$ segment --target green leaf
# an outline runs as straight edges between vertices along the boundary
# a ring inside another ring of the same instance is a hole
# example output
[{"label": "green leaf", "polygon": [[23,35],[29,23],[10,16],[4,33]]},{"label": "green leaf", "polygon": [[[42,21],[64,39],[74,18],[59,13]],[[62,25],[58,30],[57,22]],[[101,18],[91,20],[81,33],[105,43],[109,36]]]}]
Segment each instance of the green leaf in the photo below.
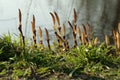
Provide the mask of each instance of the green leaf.
[{"label": "green leaf", "polygon": [[24,75],[24,71],[19,69],[13,71],[14,75],[15,76],[19,76],[20,77]]},{"label": "green leaf", "polygon": [[4,53],[3,52],[3,46],[0,50],[0,54]]}]

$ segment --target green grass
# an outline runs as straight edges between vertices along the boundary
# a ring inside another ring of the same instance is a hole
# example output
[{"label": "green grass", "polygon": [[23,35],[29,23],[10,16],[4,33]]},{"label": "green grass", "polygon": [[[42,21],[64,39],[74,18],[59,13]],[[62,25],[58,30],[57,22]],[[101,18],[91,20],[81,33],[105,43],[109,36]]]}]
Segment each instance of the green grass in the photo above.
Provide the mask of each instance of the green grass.
[{"label": "green grass", "polygon": [[0,76],[1,80],[6,79],[4,80],[10,79],[14,80],[21,79],[25,79],[33,80],[35,79],[39,80],[43,79],[50,80],[68,80],[72,79],[82,80],[88,79],[86,80],[119,80],[120,78],[120,56],[116,56],[116,54],[114,46],[111,46],[108,48],[105,47],[104,43],[102,43],[98,46],[94,47],[87,46],[83,46],[81,45],[76,48],[71,48],[70,51],[59,51],[59,50],[57,46],[58,45],[54,46],[54,50],[48,50],[46,47],[44,50],[40,47],[34,48],[33,44],[29,45],[28,46],[27,41],[25,47],[22,46],[20,41],[18,40],[12,40],[10,35],[3,35],[3,36],[0,40]]}]

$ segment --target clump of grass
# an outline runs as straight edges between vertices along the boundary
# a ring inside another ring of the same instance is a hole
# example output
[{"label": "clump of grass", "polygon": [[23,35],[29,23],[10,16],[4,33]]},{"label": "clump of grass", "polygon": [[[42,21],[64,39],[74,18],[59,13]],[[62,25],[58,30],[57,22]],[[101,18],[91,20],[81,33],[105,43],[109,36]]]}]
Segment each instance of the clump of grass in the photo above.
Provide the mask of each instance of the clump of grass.
[{"label": "clump of grass", "polygon": [[[61,28],[60,21],[60,20],[57,13],[50,13],[52,17],[53,21],[53,27],[54,31],[57,41],[58,44],[58,48],[53,50],[51,45],[50,42],[49,30],[45,27],[46,39],[48,48],[45,47],[43,43],[43,35],[42,37],[43,30],[39,26],[38,33],[39,31],[40,42],[41,43],[37,44],[36,37],[35,21],[35,17],[33,15],[32,24],[32,30],[34,47],[33,45],[26,45],[24,37],[22,31],[22,19],[20,9],[19,12],[19,27],[18,29],[20,32],[22,40],[22,45],[25,45],[23,50],[23,46],[19,45],[19,41],[16,41],[12,42],[11,36],[3,36],[3,39],[0,39],[0,77],[3,79],[16,79],[14,80],[23,79],[37,79],[35,80],[49,79],[53,80],[54,79],[81,79],[86,80],[93,79],[97,80],[99,79],[101,80],[110,79],[111,75],[114,79],[120,79],[120,56],[116,56],[112,54],[119,54],[120,43],[119,41],[120,33],[119,35],[120,29],[118,26],[118,31],[113,30],[114,39],[116,48],[114,46],[110,45],[110,43],[108,35],[105,35],[105,43],[99,43],[99,39],[97,37],[95,38],[94,39],[93,34],[91,26],[88,22],[87,25],[82,24],[83,32],[79,25],[76,24],[77,19],[77,15],[75,9],[74,10],[74,24],[72,24],[69,20],[68,23],[72,30],[73,38],[74,44],[73,42],[73,47],[70,48],[68,40],[66,36],[66,26],[63,24]],[[79,41],[76,40],[78,36],[79,40]],[[78,46],[78,42],[81,44],[79,45]],[[26,54],[21,54],[24,52]],[[57,46],[53,46],[56,48]],[[38,46],[41,45],[40,47]],[[43,48],[42,50],[40,49]]]}]

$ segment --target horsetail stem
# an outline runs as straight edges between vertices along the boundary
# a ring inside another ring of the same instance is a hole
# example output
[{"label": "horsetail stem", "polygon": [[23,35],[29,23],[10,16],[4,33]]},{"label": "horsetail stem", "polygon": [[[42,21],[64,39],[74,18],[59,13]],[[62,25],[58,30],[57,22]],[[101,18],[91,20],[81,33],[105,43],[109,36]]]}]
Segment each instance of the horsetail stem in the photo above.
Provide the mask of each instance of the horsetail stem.
[{"label": "horsetail stem", "polygon": [[18,29],[20,32],[21,38],[22,36],[22,42],[24,48],[25,46],[25,38],[22,31],[22,14],[20,8],[19,11],[19,25]]},{"label": "horsetail stem", "polygon": [[118,24],[118,31],[120,34],[120,21]]},{"label": "horsetail stem", "polygon": [[77,14],[75,8],[74,9],[74,25],[76,25],[77,19]]},{"label": "horsetail stem", "polygon": [[54,25],[53,27],[55,32],[57,31],[56,28],[56,23],[54,15],[51,13],[49,14],[52,16],[52,20]]},{"label": "horsetail stem", "polygon": [[75,49],[77,46],[76,33],[75,25],[74,28],[70,22],[69,20],[68,22],[72,30],[73,34],[74,45]]},{"label": "horsetail stem", "polygon": [[113,35],[114,39],[115,46],[117,47],[117,40],[116,33],[118,33],[114,30],[112,30]]},{"label": "horsetail stem", "polygon": [[66,51],[70,50],[69,49],[69,44],[66,38],[66,29],[64,23],[62,29],[63,33],[64,45]]},{"label": "horsetail stem", "polygon": [[36,35],[35,22],[35,16],[33,14],[32,23],[31,21],[32,26],[32,30],[34,43],[35,49],[37,47],[36,44]]},{"label": "horsetail stem", "polygon": [[[52,17],[53,22],[54,26],[53,25],[54,31],[54,32],[56,36],[59,46],[60,49],[62,46],[62,42],[60,36],[61,36],[61,32],[60,21],[58,16],[56,12],[54,12],[55,16],[51,13],[50,14]],[[55,17],[56,17],[58,25],[58,30],[60,35],[58,36],[56,25]]]},{"label": "horsetail stem", "polygon": [[39,27],[38,32],[39,32],[40,40],[40,44],[43,45],[42,33],[42,31],[41,27]]},{"label": "horsetail stem", "polygon": [[42,30],[40,26],[38,32],[39,32],[40,40],[42,40]]},{"label": "horsetail stem", "polygon": [[84,46],[85,44],[85,34],[86,33],[82,32],[82,37],[81,35],[82,43]]},{"label": "horsetail stem", "polygon": [[[54,12],[58,25],[58,33],[60,37],[62,36],[61,32],[60,21],[58,14],[55,12]],[[59,46],[62,50],[63,45],[62,47],[62,41],[59,37]]]},{"label": "horsetail stem", "polygon": [[[77,23],[76,25],[77,19],[77,14],[75,8],[74,11],[74,15],[73,26],[69,20],[68,23],[72,30],[74,43],[74,46],[76,49],[77,45],[77,40],[76,35],[78,35],[80,43],[80,44],[87,45],[91,43],[94,43],[94,47],[95,45],[96,47],[99,42],[97,36],[94,40],[92,37],[93,32],[92,31],[91,25],[87,22],[88,30],[87,30],[85,25],[83,24],[82,23],[83,30],[82,34],[79,25],[77,28]],[[66,29],[64,23],[61,29],[60,24],[60,20],[58,15],[55,11],[54,14],[52,13],[49,14],[52,16],[53,24],[53,26],[55,34],[56,37],[58,41],[59,47],[60,48],[62,49],[63,45],[61,44],[64,43],[64,46],[66,51],[69,50],[70,47],[69,44],[68,40],[66,38]],[[112,30],[113,36],[114,36],[114,40],[116,47],[117,51],[120,52],[120,22],[118,25],[118,31]],[[25,47],[25,40],[22,30],[22,14],[20,8],[19,10],[19,25],[18,29],[20,33],[21,37],[21,45],[22,43]],[[37,47],[36,44],[36,36],[35,21],[35,17],[34,14],[31,22],[32,26],[33,41],[34,39],[34,46]],[[51,50],[50,45],[50,40],[48,30],[45,28],[47,42],[49,50]],[[38,30],[40,39],[40,44],[44,45],[43,44],[42,33],[42,28],[41,30],[40,26]],[[105,35],[105,42],[107,47],[108,47],[110,43],[108,35]],[[57,25],[56,27],[56,23],[57,21]]]},{"label": "horsetail stem", "polygon": [[58,29],[60,35],[61,33],[60,21],[58,14],[55,12],[54,13],[58,24]]},{"label": "horsetail stem", "polygon": [[80,27],[78,27],[78,35],[80,42],[81,45],[82,43],[81,32]]},{"label": "horsetail stem", "polygon": [[49,50],[51,50],[50,43],[49,33],[47,29],[45,27],[46,37],[46,38]]},{"label": "horsetail stem", "polygon": [[76,21],[77,23],[77,14],[75,8],[74,10],[74,26],[73,29],[75,34],[76,32],[77,26]]},{"label": "horsetail stem", "polygon": [[117,49],[120,50],[120,35],[117,31],[116,35],[117,41]]},{"label": "horsetail stem", "polygon": [[105,41],[106,47],[108,47],[110,43],[108,35],[105,35]]},{"label": "horsetail stem", "polygon": [[91,41],[92,39],[92,29],[91,25],[87,22],[88,28],[89,36],[88,36]]},{"label": "horsetail stem", "polygon": [[22,21],[22,14],[20,8],[19,10],[19,23],[23,22]]},{"label": "horsetail stem", "polygon": [[64,23],[62,29],[63,35],[63,39],[65,37],[66,33],[66,29]]},{"label": "horsetail stem", "polygon": [[88,45],[89,44],[87,32],[86,28],[84,24],[82,24],[84,33],[85,40],[85,44]]}]

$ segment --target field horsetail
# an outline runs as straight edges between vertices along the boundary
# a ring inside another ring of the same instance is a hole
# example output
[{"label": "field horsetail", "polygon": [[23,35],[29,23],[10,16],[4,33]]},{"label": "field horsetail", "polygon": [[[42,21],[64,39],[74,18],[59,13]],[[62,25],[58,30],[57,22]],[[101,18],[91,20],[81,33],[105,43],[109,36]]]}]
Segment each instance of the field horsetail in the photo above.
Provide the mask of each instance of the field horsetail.
[{"label": "field horsetail", "polygon": [[[99,45],[99,39],[96,37],[95,39],[93,36],[92,28],[90,24],[87,21],[87,28],[85,24],[82,24],[82,28],[81,30],[81,26],[77,25],[77,13],[75,9],[74,10],[74,14],[73,18],[74,16],[73,25],[69,20],[68,23],[70,28],[71,28],[73,36],[73,48],[77,48],[78,45],[79,47],[78,43],[80,43],[80,46],[88,46],[93,47],[91,46],[97,47],[95,46]],[[69,42],[66,36],[66,25],[63,24],[62,26],[60,23],[60,19],[57,13],[56,12],[52,13],[50,11],[51,18],[52,16],[53,25],[53,29],[55,36],[57,40],[58,46],[60,51],[69,51],[70,49]],[[120,22],[118,25],[118,31],[112,30],[112,31],[114,38],[114,43],[116,47],[116,53],[117,51],[120,55]],[[36,33],[36,29],[34,28],[36,28],[35,21],[35,17],[34,14],[31,22],[32,27],[32,31],[33,37],[34,47],[37,48],[37,42],[36,37],[37,37]],[[25,45],[25,40],[22,30],[22,14],[19,8],[19,25],[18,29],[20,33],[22,40],[21,42],[24,47]],[[50,43],[51,40],[50,39],[49,30],[46,28],[45,27],[46,39],[48,45],[48,49],[51,50],[52,50],[52,46],[51,48],[52,45]],[[41,46],[42,44],[42,47],[44,47],[43,40],[43,31],[40,26],[38,29],[39,38],[40,40],[39,42]],[[105,35],[105,43],[107,48],[109,47],[110,43],[110,41],[108,35]],[[78,38],[80,40],[77,40],[77,36]]]}]

